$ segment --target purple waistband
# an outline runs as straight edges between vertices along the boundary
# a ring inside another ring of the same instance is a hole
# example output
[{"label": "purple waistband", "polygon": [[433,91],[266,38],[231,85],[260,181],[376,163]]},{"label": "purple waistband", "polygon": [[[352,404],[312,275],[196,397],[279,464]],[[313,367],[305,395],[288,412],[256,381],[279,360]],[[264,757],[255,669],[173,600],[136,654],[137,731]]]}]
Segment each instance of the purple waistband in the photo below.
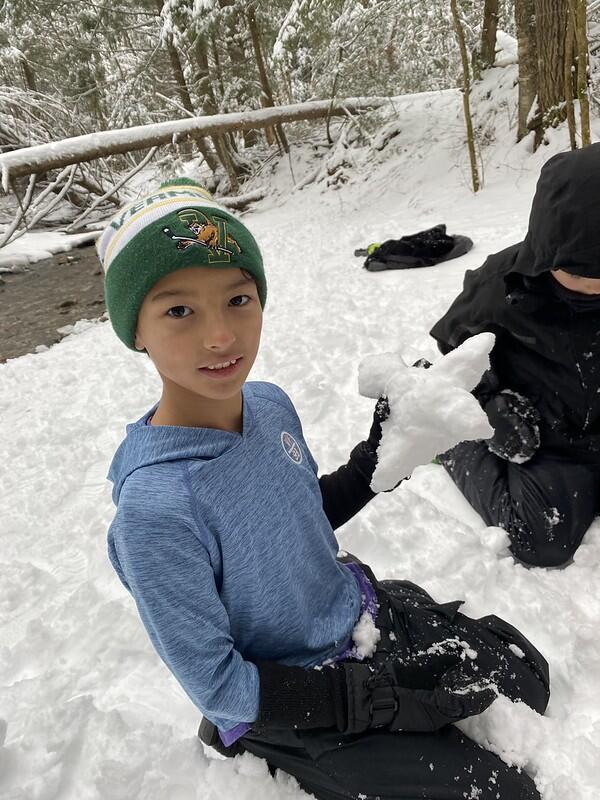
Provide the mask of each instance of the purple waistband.
[{"label": "purple waistband", "polygon": [[[379,607],[376,593],[371,583],[359,564],[354,562],[349,562],[344,564],[354,575],[360,588],[362,599],[358,620],[364,613],[368,613],[372,618],[374,623],[377,618]],[[342,652],[329,659],[327,663],[333,663],[338,661],[351,659],[362,660],[362,656],[359,656],[356,651],[356,646],[354,642],[351,638]]]}]

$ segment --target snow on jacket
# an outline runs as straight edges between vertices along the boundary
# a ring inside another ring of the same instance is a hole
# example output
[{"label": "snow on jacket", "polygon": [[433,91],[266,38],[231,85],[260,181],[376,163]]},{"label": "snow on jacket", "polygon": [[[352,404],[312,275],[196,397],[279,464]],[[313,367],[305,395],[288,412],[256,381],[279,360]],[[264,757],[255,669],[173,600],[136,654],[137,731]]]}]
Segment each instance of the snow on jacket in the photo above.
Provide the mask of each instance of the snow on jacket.
[{"label": "snow on jacket", "polygon": [[361,594],[353,572],[337,560],[338,545],[323,505],[316,464],[304,440],[301,424],[292,402],[281,388],[266,382],[247,382],[243,387],[243,433],[178,426],[150,426],[145,423],[158,404],[126,428],[126,436],[114,456],[108,475],[113,484],[113,500],[118,507],[108,533],[109,557],[120,579],[135,599],[141,619],[158,653],[203,714],[224,732],[258,717],[259,681],[253,659],[271,659],[290,665],[313,666],[342,652],[347,644],[360,611]]},{"label": "snow on jacket", "polygon": [[541,440],[544,451],[563,459],[600,464],[600,298],[584,298],[582,303],[568,302],[549,271],[558,267],[587,277],[600,277],[600,242],[595,211],[600,201],[600,143],[579,151],[559,154],[547,161],[541,172],[532,206],[527,235],[523,241],[489,256],[480,268],[466,271],[462,293],[430,331],[443,354],[455,348],[467,338],[483,331],[492,331],[497,337],[491,356],[492,369],[476,392],[483,402],[494,392],[508,388],[530,397],[542,415]]}]

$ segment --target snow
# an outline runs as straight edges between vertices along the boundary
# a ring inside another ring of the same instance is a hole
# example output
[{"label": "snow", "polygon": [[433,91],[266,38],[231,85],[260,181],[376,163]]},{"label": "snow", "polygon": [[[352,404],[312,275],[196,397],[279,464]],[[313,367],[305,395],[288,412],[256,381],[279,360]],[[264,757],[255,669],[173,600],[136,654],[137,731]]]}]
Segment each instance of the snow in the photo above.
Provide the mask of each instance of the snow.
[{"label": "snow", "polygon": [[[156,403],[161,382],[148,358],[125,349],[105,321],[80,326],[58,344],[0,365],[0,460],[2,478],[0,632],[0,796],[12,800],[274,800],[306,798],[293,779],[281,773],[271,779],[265,764],[249,755],[225,761],[203,748],[196,735],[200,715],[154,652],[131,601],[106,559],[106,531],[114,513],[106,472],[126,426]],[[304,434],[323,473],[335,469],[370,428],[374,401],[358,394],[358,365],[369,353],[398,352],[406,363],[439,357],[427,331],[459,291],[465,269],[479,267],[486,255],[522,238],[541,162],[568,145],[566,130],[550,131],[549,144],[532,156],[530,140],[514,145],[505,127],[515,110],[514,69],[496,69],[478,91],[478,117],[496,138],[482,154],[486,188],[476,196],[470,192],[460,94],[453,91],[412,96],[395,102],[405,126],[381,152],[356,153],[357,165],[342,188],[324,190],[324,180],[290,193],[292,178],[285,160],[271,175],[271,195],[244,217],[264,250],[269,288],[261,349],[250,378],[278,383],[291,395],[303,422]],[[600,638],[600,524],[595,521],[570,565],[564,569],[528,569],[511,559],[503,530],[485,527],[438,465],[425,465],[392,493],[382,494],[337,532],[341,547],[366,561],[380,578],[405,577],[423,586],[439,603],[464,598],[463,612],[475,617],[495,613],[521,629],[547,657],[551,666],[552,695],[546,717],[500,697],[482,715],[459,724],[471,737],[533,774],[545,800],[596,800],[600,792]],[[425,269],[369,274],[352,254],[358,246],[426,228],[443,221],[451,233],[467,233],[476,243],[466,257]],[[296,180],[319,166],[308,150],[292,151]],[[491,82],[507,104],[497,115],[482,99]]]},{"label": "snow", "polygon": [[378,452],[378,460],[371,484],[372,491],[378,492],[390,490],[418,466],[429,463],[436,455],[465,440],[490,438],[494,432],[484,411],[470,392],[480,381],[483,374],[489,367],[489,354],[494,344],[494,334],[485,332],[467,340],[452,352],[436,361],[429,369],[406,366],[400,355],[394,353],[368,357],[359,364],[359,391],[362,396],[377,398],[383,395],[389,399],[390,416],[382,422],[382,437]]},{"label": "snow", "polygon": [[365,611],[361,616],[355,625],[352,632],[352,636],[355,646],[353,656],[362,659],[372,656],[375,652],[377,648],[377,644],[381,637],[381,632],[376,626],[374,621],[372,615]]},{"label": "snow", "polygon": [[9,271],[15,266],[20,266],[51,257],[55,253],[64,252],[97,238],[102,231],[97,230],[76,234],[68,234],[59,231],[43,232],[36,231],[27,233],[0,249],[0,266]]}]

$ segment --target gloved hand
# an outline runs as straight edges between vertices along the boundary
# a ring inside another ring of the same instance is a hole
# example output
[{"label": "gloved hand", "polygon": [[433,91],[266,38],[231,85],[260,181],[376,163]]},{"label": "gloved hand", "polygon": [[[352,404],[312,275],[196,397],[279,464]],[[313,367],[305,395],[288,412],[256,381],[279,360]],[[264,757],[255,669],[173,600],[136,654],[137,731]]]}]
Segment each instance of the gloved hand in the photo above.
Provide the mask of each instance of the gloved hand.
[{"label": "gloved hand", "polygon": [[528,398],[513,391],[506,389],[492,397],[485,405],[484,409],[494,430],[494,436],[487,441],[488,450],[505,460],[516,463],[524,463],[531,459],[540,446],[540,436],[539,423],[541,418],[538,411]]},{"label": "gloved hand", "polygon": [[[370,484],[377,464],[377,452],[382,436],[382,429],[381,424],[389,417],[390,411],[389,403],[387,397],[382,396],[378,398],[373,414],[373,419],[367,440],[361,442],[353,448],[351,452],[349,462],[354,468],[361,475],[368,485]],[[400,482],[386,491],[392,491]]]},{"label": "gloved hand", "polygon": [[[492,682],[476,673],[470,661],[461,661],[458,654],[455,661],[443,674],[433,689],[406,688],[403,683],[407,676],[405,664],[390,659],[377,668],[365,662],[348,661],[316,669],[290,667],[273,662],[257,662],[260,681],[260,705],[258,719],[252,725],[254,731],[288,728],[306,729],[333,728],[345,733],[359,733],[371,728],[384,727],[390,730],[433,731],[448,724],[482,712],[498,695]],[[438,657],[447,661],[447,652]]]},{"label": "gloved hand", "polygon": [[469,661],[445,671],[435,688],[430,690],[405,688],[401,685],[403,666],[397,662],[387,661],[374,674],[366,664],[347,662],[343,665],[346,675],[347,699],[347,724],[346,733],[359,733],[371,728],[383,727],[393,731],[431,732],[451,723],[481,713],[491,704],[498,694],[491,680],[477,675]]}]

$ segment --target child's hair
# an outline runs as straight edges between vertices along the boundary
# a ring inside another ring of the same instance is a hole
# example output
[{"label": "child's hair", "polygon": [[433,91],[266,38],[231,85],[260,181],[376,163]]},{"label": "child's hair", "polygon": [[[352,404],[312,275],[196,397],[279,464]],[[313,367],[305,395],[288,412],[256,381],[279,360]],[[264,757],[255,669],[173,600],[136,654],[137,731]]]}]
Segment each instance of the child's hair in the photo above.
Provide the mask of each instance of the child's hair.
[{"label": "child's hair", "polygon": [[163,277],[182,268],[197,266],[216,268],[241,268],[255,280],[262,308],[266,304],[267,288],[260,250],[252,234],[238,218],[217,203],[206,189],[187,177],[161,183],[156,191],[131,204],[116,214],[106,227],[97,244],[97,251],[105,273],[105,298],[110,321],[117,335],[129,349],[139,352],[135,347],[135,333],[139,310],[147,293]]}]

